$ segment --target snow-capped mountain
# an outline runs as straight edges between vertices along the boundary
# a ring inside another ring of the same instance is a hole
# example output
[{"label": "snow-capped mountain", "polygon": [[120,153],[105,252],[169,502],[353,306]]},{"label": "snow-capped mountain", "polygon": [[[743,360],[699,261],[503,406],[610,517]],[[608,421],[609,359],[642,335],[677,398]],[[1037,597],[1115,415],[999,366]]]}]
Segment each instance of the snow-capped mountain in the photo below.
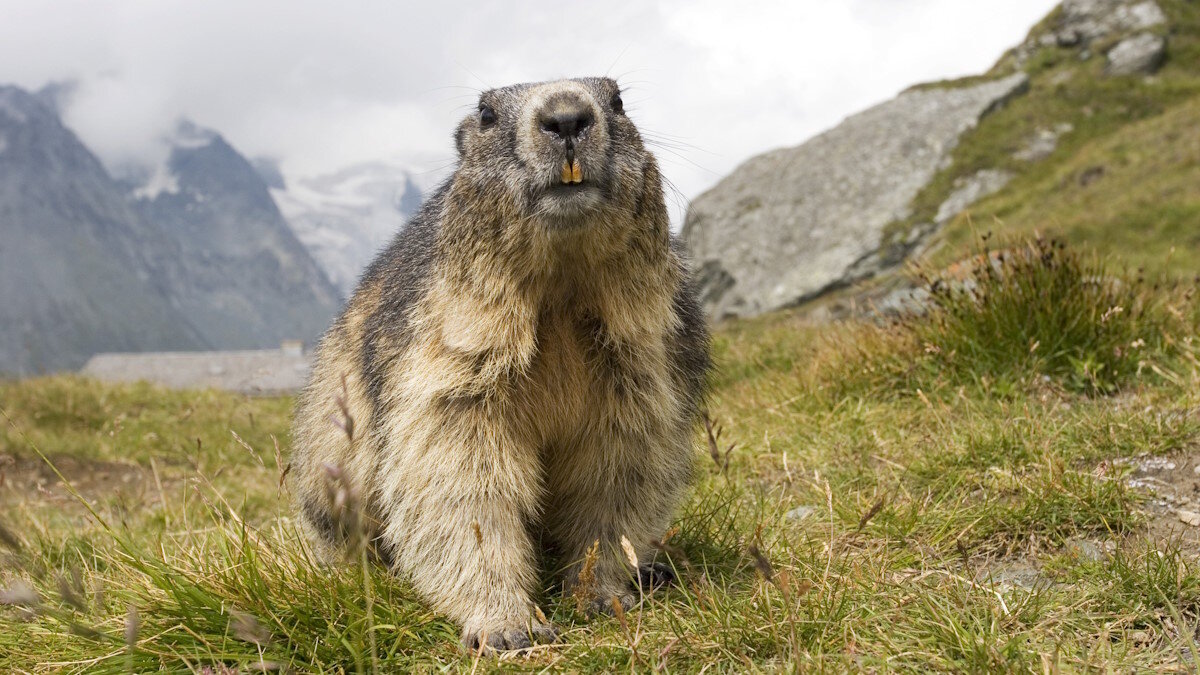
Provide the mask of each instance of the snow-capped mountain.
[{"label": "snow-capped mountain", "polygon": [[331,174],[291,181],[284,189],[271,189],[272,195],[295,232],[342,294],[349,297],[361,273],[380,249],[386,245],[420,207],[423,194],[435,180],[388,163],[372,162],[351,166]]},{"label": "snow-capped mountain", "polygon": [[263,178],[253,165],[216,132],[183,120],[166,140],[170,151],[165,163],[131,172],[125,181],[131,203],[146,220],[179,244],[184,256],[168,267],[171,297],[200,330],[207,342],[225,348],[250,348],[276,346],[284,339],[313,340],[323,332],[340,304],[338,292],[281,215]]}]

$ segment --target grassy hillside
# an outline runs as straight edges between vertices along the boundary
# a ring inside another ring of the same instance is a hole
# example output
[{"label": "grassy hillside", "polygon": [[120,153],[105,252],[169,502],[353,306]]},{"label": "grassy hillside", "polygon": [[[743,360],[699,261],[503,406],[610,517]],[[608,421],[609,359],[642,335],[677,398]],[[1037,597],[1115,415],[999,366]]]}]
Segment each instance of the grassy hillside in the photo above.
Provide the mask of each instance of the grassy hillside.
[{"label": "grassy hillside", "polygon": [[[1130,266],[1189,277],[1200,270],[1200,103],[1200,5],[1191,0],[1157,0],[1168,17],[1168,24],[1157,30],[1168,38],[1168,60],[1155,76],[1108,77],[1103,74],[1107,43],[1090,45],[1086,61],[1081,47],[1042,47],[1019,67],[1031,75],[1031,91],[983,120],[979,127],[965,135],[953,154],[953,162],[915,199],[913,216],[891,230],[898,239],[916,223],[928,222],[958,181],[982,169],[1004,169],[1017,176],[1006,188],[963,213],[937,236],[932,262],[947,264],[977,233],[1024,234],[1040,231],[1094,247],[1103,253],[1119,253]],[[1062,135],[1054,154],[1033,163],[1013,157],[1041,130],[1050,130],[1069,124],[1072,130]],[[989,75],[1004,75],[1019,68],[1011,53]],[[1031,38],[1046,33],[1054,15],[1032,30]]]},{"label": "grassy hillside", "polygon": [[641,608],[618,618],[587,619],[547,581],[539,606],[563,630],[562,642],[490,661],[461,652],[455,627],[426,611],[403,581],[359,560],[335,570],[314,566],[290,519],[285,473],[289,399],[248,399],[210,392],[168,392],[148,386],[110,387],[69,377],[0,384],[0,590],[0,671],[141,672],[156,670],[339,672],[446,670],[746,672],[790,669],[1011,672],[1105,668],[1195,669],[1200,637],[1200,528],[1185,525],[1173,508],[1200,510],[1200,367],[1195,340],[1200,319],[1192,288],[1149,288],[1047,241],[1005,246],[965,273],[973,284],[933,279],[935,311],[892,326],[854,325],[812,328],[786,313],[720,328],[710,410],[720,433],[696,435],[698,482],[660,554],[678,569],[681,584],[646,597]]}]

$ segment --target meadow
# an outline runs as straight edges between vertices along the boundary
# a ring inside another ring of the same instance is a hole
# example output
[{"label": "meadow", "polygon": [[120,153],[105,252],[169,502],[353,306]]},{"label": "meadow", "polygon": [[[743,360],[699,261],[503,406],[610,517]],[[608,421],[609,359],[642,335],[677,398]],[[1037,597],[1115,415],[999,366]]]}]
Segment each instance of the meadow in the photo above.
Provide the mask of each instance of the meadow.
[{"label": "meadow", "polygon": [[909,271],[929,296],[924,313],[817,326],[795,311],[718,326],[707,422],[696,429],[696,485],[658,553],[678,571],[678,584],[646,595],[637,609],[614,617],[589,618],[559,589],[547,560],[539,607],[561,630],[560,642],[491,658],[463,651],[455,626],[427,610],[404,581],[360,556],[335,569],[317,566],[292,521],[287,479],[291,398],[108,385],[67,375],[0,384],[0,670],[7,672],[266,672],[595,671],[676,672],[840,671],[1061,672],[1139,669],[1196,671],[1200,620],[1200,306],[1193,283],[1139,278],[1087,252],[1036,239],[982,243],[948,272]]}]

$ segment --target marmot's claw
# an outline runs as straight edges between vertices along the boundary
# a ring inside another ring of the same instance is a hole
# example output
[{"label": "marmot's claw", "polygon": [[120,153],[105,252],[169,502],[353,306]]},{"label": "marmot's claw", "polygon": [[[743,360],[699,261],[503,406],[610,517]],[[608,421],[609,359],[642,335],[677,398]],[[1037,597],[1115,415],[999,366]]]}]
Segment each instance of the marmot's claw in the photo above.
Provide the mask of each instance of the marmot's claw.
[{"label": "marmot's claw", "polygon": [[590,603],[589,612],[592,616],[600,615],[613,616],[615,613],[613,605],[613,598],[617,599],[623,610],[627,611],[632,609],[637,603],[637,597],[628,590],[624,588],[617,592],[601,593]]},{"label": "marmot's claw", "polygon": [[638,582],[643,590],[654,590],[667,585],[673,584],[676,580],[676,575],[674,571],[668,564],[660,562],[654,562],[641,565],[638,570]]},{"label": "marmot's claw", "polygon": [[558,638],[558,631],[552,626],[535,622],[531,626],[525,625],[514,628],[499,627],[494,630],[464,630],[462,641],[465,648],[472,653],[479,652],[483,640],[483,654],[531,648],[535,644],[555,642]]}]

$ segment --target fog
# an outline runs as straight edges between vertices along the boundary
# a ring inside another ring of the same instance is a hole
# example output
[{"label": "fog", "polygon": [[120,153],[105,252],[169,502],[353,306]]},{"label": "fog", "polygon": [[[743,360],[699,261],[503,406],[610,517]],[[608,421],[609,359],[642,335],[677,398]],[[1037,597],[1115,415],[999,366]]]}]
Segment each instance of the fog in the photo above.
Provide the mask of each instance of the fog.
[{"label": "fog", "polygon": [[216,0],[146,2],[0,2],[0,81],[36,89],[50,82],[72,81],[76,88],[63,109],[65,120],[110,167],[161,160],[164,137],[181,116],[219,131],[245,154],[276,159],[289,179],[328,172],[353,163],[380,159],[435,175],[453,163],[450,134],[458,118],[473,108],[478,91],[511,82],[608,73],[623,85],[628,111],[653,143],[667,177],[677,189],[672,216],[679,221],[683,204],[755,152],[798,143],[864,107],[888,98],[913,83],[982,72],[1056,4],[1053,0],[886,0],[744,2],[663,0],[657,2],[543,3],[255,2]]}]

